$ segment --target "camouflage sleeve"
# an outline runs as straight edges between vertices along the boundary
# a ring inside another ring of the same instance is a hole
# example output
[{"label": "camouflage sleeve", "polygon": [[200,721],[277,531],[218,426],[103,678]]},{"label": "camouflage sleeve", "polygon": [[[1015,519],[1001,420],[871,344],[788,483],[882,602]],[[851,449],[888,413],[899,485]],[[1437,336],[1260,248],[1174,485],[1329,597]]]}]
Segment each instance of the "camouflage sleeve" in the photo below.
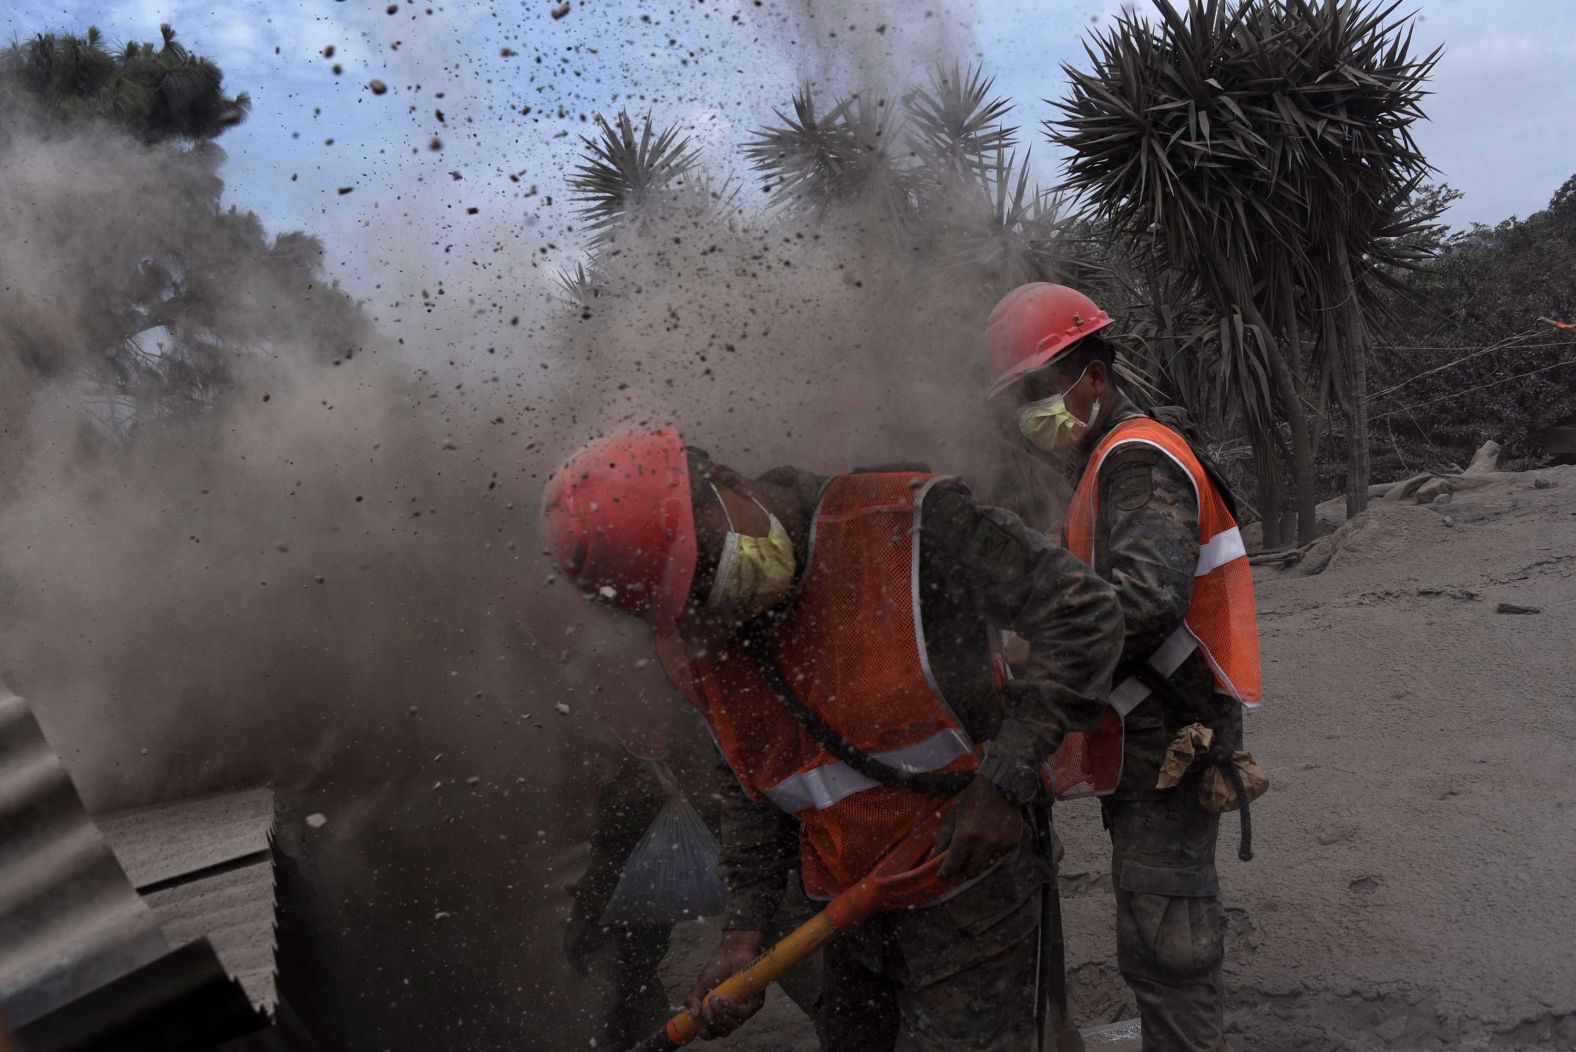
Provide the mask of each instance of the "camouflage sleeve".
[{"label": "camouflage sleeve", "polygon": [[798,826],[794,818],[767,802],[751,800],[724,761],[718,760],[724,769],[718,782],[721,799],[721,850],[719,868],[728,890],[723,923],[727,930],[765,931],[777,911],[783,896],[788,872],[797,866],[799,855]]},{"label": "camouflage sleeve", "polygon": [[1117,447],[1100,466],[1096,556],[1096,570],[1116,591],[1124,622],[1124,656],[1135,659],[1149,657],[1181,623],[1189,607],[1198,555],[1198,500],[1192,481],[1182,468],[1164,454],[1150,446],[1131,444]]},{"label": "camouflage sleeve", "polygon": [[992,628],[1013,630],[1031,646],[1025,675],[1006,691],[1006,712],[997,735],[986,748],[994,758],[1038,767],[1069,731],[1089,729],[1099,720],[1119,653],[1122,622],[1112,589],[1077,558],[1005,510],[980,504],[960,485],[937,486],[927,497],[922,512],[923,541],[939,579],[924,586],[945,588],[963,608],[977,611]]}]

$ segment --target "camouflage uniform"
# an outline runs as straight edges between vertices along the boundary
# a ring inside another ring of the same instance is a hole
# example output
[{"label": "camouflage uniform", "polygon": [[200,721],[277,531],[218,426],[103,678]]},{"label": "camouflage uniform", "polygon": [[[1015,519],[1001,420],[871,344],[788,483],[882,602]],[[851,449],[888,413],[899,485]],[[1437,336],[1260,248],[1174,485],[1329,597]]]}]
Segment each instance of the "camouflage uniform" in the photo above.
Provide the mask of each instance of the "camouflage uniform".
[{"label": "camouflage uniform", "polygon": [[1037,1048],[1034,1005],[1039,951],[1038,933],[1042,888],[1050,876],[1050,866],[1027,835],[1018,852],[965,891],[934,907],[882,913],[827,947],[822,1013],[826,1052],[866,1052],[885,1048],[904,1052],[955,1052],[988,1049],[998,1052],[1034,1052]]},{"label": "camouflage uniform", "polygon": [[[940,485],[931,490],[921,510],[920,586],[923,629],[936,683],[973,738],[995,756],[1038,767],[1069,730],[1089,729],[1100,719],[1120,633],[1106,587],[1085,565],[1007,512],[978,504],[961,485]],[[1036,1048],[1034,993],[1042,890],[1050,877],[1050,864],[1033,845],[1025,822],[1025,842],[1013,857],[942,904],[882,914],[826,947],[822,1026],[828,1052],[860,1052],[983,1049],[1014,1051]],[[723,796],[723,870],[729,884],[728,929],[761,930],[782,896],[783,876],[797,869],[798,821],[769,804],[749,800],[735,783]],[[1003,698],[988,670],[992,661],[986,625],[1014,629],[1033,646],[1027,672]],[[814,510],[823,479],[783,468],[762,480],[795,488],[808,513]],[[808,556],[801,542],[800,567]]]},{"label": "camouflage uniform", "polygon": [[[1197,770],[1171,791],[1153,788],[1168,744],[1180,726],[1199,721],[1241,747],[1241,706],[1215,691],[1213,674],[1205,658],[1195,651],[1169,680],[1186,705],[1180,708],[1152,694],[1127,716],[1123,775],[1117,792],[1103,801],[1103,813],[1113,844],[1112,868],[1117,906],[1118,965],[1136,997],[1142,1020],[1145,1052],[1217,1052],[1229,1048],[1224,1037],[1222,963],[1225,934],[1214,859],[1220,817],[1199,804]],[[1153,447],[1128,444],[1109,454],[1101,465],[1095,544],[1096,571],[1116,588],[1124,618],[1123,661],[1146,659],[1181,623],[1189,607],[1198,553],[1198,505],[1192,482],[1182,469]],[[1118,422],[1142,414],[1123,396],[1106,425],[1083,440],[1087,452]]]}]

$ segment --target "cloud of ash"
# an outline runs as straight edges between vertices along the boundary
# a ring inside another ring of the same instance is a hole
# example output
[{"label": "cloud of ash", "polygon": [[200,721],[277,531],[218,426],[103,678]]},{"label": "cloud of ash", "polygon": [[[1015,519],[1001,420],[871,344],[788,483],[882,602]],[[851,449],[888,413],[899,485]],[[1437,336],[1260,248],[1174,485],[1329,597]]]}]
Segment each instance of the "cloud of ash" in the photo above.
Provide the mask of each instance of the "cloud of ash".
[{"label": "cloud of ash", "polygon": [[[0,448],[0,669],[34,707],[92,808],[109,809],[271,781],[282,797],[282,843],[297,858],[309,908],[286,919],[284,989],[328,1047],[384,1047],[397,1036],[422,1035],[428,1047],[485,1047],[522,1023],[525,1004],[557,1007],[565,1026],[533,1024],[535,1039],[548,1042],[580,1033],[564,969],[545,969],[527,947],[557,944],[565,844],[583,836],[576,783],[599,732],[569,678],[523,628],[515,608],[535,537],[529,441],[493,388],[445,390],[344,314],[342,300],[275,280],[182,219],[192,200],[180,191],[190,155],[141,147],[105,128],[67,137],[14,130],[0,147],[0,272],[5,274],[4,428]],[[177,419],[122,404],[103,420],[102,356],[117,349],[106,333],[90,331],[99,304],[121,302],[150,255],[224,273],[212,311],[268,337],[225,350],[235,357],[224,396]],[[180,255],[164,257],[171,228],[187,235]],[[299,826],[310,811],[330,817],[322,831]]]},{"label": "cloud of ash", "polygon": [[820,87],[842,92],[869,87],[886,91],[910,86],[916,71],[923,72],[940,62],[966,61],[975,51],[973,29],[978,5],[972,0],[950,0],[940,3],[905,4],[884,0],[793,0],[772,5],[769,15],[756,15],[773,31],[781,47],[794,59],[805,76]]},{"label": "cloud of ash", "polygon": [[[579,312],[559,311],[547,321],[555,426],[543,438],[558,459],[587,434],[619,420],[649,418],[658,404],[689,440],[743,471],[757,471],[786,463],[826,473],[882,463],[918,462],[968,478],[981,492],[1045,523],[1064,483],[1023,453],[1014,427],[986,406],[981,333],[990,306],[1015,282],[991,267],[965,264],[944,241],[944,221],[924,230],[895,230],[889,203],[878,194],[838,204],[819,221],[796,213],[747,178],[740,187],[714,170],[700,173],[668,203],[648,205],[642,221],[619,229],[591,254],[590,287]],[[856,94],[870,110],[886,112],[887,143],[871,142],[902,171],[916,160],[902,105],[908,91],[929,85],[937,70],[970,63],[975,7],[967,1],[915,7],[876,0],[798,1],[740,10],[799,69],[823,116],[842,98]],[[929,196],[935,212],[960,217],[991,209],[974,183]],[[760,85],[758,94],[786,112],[795,83]]]},{"label": "cloud of ash", "polygon": [[761,469],[783,462],[829,473],[855,464],[930,458],[957,469],[977,443],[983,377],[978,346],[980,303],[971,290],[928,279],[856,219],[811,230],[796,221],[739,221],[715,214],[672,219],[621,237],[599,257],[596,292],[581,314],[562,317],[564,365],[577,371],[574,387],[588,401],[617,408],[625,391],[645,392],[669,407],[686,438],[741,469]]}]

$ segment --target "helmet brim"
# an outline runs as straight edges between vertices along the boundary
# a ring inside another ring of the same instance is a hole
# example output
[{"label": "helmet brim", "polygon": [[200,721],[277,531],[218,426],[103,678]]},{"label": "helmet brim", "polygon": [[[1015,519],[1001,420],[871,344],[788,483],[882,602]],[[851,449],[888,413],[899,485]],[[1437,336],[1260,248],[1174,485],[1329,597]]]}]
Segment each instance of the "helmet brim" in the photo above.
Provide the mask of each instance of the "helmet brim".
[{"label": "helmet brim", "polygon": [[611,605],[638,617],[660,631],[671,629],[685,608],[696,573],[698,551],[688,458],[678,432],[670,426],[659,430],[618,433],[597,441],[574,454],[553,476],[543,491],[541,515],[549,551],[557,565],[585,592],[603,594]]},{"label": "helmet brim", "polygon": [[1108,316],[1086,325],[1080,329],[1075,339],[1055,342],[1045,349],[1016,363],[1011,369],[996,378],[987,397],[993,399],[1013,386],[1026,376],[1054,363],[1056,359],[1066,356],[1082,341],[1112,324],[1113,319]]}]

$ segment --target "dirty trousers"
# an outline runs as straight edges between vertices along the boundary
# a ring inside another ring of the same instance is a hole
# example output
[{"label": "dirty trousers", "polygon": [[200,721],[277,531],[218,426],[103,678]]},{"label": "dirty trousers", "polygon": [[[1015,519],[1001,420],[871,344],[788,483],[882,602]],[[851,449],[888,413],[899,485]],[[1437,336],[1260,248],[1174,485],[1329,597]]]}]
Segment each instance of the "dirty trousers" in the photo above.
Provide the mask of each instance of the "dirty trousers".
[{"label": "dirty trousers", "polygon": [[1220,816],[1206,810],[1198,800],[1198,773],[1194,772],[1172,791],[1129,797],[1119,795],[1102,801],[1113,848],[1112,866],[1117,912],[1118,969],[1135,995],[1142,1024],[1144,1052],[1230,1052],[1224,1036],[1224,992],[1221,968],[1224,951],[1224,926],[1214,859]]},{"label": "dirty trousers", "polygon": [[1027,837],[1016,855],[949,900],[934,906],[882,913],[826,946],[821,1020],[825,1052],[961,1052],[965,1050],[1032,1052],[1036,1049],[1034,1003],[1042,885],[1049,879],[1050,867]]}]

